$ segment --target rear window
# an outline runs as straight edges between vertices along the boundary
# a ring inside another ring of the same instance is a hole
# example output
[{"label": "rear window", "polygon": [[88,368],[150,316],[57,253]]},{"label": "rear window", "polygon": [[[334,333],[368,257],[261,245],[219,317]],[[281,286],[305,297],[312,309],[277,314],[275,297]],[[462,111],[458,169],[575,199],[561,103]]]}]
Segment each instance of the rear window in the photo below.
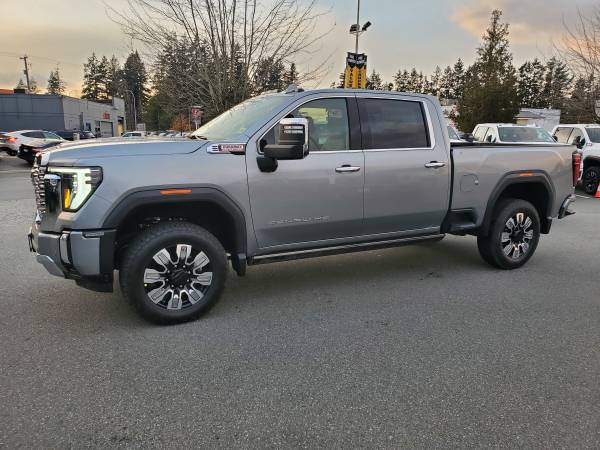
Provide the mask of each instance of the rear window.
[{"label": "rear window", "polygon": [[477,127],[474,133],[474,140],[479,142],[483,142],[486,134],[489,128],[484,126],[480,126],[478,127]]},{"label": "rear window", "polygon": [[364,142],[365,149],[391,149],[414,148],[428,148],[430,144],[429,134],[422,103],[411,101],[380,99],[360,99],[361,118],[366,130]]},{"label": "rear window", "polygon": [[535,143],[537,142],[542,143],[553,143],[555,142],[551,135],[547,131],[542,128],[532,127],[499,127],[498,130],[499,138],[501,142],[516,143],[520,142]]},{"label": "rear window", "polygon": [[555,131],[554,136],[556,138],[556,142],[566,144],[572,131],[572,128],[566,127],[560,127]]}]

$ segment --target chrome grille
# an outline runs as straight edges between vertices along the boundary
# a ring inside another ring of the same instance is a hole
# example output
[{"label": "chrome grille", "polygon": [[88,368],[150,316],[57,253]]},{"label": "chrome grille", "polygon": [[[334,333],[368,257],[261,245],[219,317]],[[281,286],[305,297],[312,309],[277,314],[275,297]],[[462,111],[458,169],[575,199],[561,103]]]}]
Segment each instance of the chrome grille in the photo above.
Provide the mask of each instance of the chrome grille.
[{"label": "chrome grille", "polygon": [[31,177],[35,195],[36,205],[39,214],[41,215],[46,213],[46,203],[45,194],[44,177],[46,173],[47,169],[45,166],[39,166],[39,159],[37,157],[31,172]]}]

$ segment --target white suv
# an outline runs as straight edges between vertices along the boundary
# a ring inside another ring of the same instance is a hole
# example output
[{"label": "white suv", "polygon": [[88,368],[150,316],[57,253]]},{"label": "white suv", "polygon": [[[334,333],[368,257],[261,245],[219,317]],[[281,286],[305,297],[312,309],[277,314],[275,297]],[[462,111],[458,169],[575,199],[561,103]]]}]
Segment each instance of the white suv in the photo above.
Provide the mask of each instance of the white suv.
[{"label": "white suv", "polygon": [[11,155],[16,156],[22,144],[30,145],[33,144],[39,145],[52,142],[63,141],[61,137],[51,132],[40,130],[22,130],[7,133],[3,133],[3,138],[0,144],[3,150],[4,150]]},{"label": "white suv", "polygon": [[542,144],[546,145],[555,141],[547,130],[537,126],[494,123],[478,124],[473,131],[474,141],[482,143],[499,143],[522,144]]},{"label": "white suv", "polygon": [[582,151],[582,187],[585,192],[590,195],[594,195],[597,191],[600,181],[600,125],[596,124],[561,124],[554,128],[552,133],[555,140],[560,143],[575,145]]}]

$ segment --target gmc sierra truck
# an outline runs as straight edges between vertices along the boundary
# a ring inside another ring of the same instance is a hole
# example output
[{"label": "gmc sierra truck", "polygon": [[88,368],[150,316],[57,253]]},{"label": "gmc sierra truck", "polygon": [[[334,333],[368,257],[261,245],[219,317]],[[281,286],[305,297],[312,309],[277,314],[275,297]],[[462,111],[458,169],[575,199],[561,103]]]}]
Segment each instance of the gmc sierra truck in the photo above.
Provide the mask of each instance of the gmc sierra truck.
[{"label": "gmc sierra truck", "polygon": [[277,261],[441,240],[446,234],[475,236],[483,260],[499,269],[515,269],[524,265],[534,254],[541,235],[549,233],[553,219],[568,217],[580,166],[580,154],[567,145],[450,144],[442,110],[436,98],[424,95],[335,89],[307,91],[292,86],[286,92],[261,95],[236,106],[194,132],[190,139],[124,139],[64,144],[37,157],[32,173],[38,211],[28,237],[30,249],[51,274],[74,280],[78,285],[97,291],[112,291],[114,271],[119,271],[120,290],[145,318],[164,324],[196,319],[216,303],[223,291],[230,261],[234,271],[242,277],[248,266]]}]

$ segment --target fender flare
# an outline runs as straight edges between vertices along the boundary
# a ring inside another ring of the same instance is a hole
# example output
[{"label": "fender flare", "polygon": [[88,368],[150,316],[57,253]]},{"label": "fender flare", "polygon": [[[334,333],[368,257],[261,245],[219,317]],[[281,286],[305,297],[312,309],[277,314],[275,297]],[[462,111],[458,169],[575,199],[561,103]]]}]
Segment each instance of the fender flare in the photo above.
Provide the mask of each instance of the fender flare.
[{"label": "fender flare", "polygon": [[233,220],[235,231],[234,241],[236,256],[245,258],[247,251],[247,234],[245,216],[240,206],[226,194],[215,188],[207,187],[169,186],[170,189],[186,189],[192,191],[183,195],[167,195],[161,194],[161,189],[155,189],[141,190],[128,193],[110,211],[102,224],[102,228],[109,229],[117,229],[123,221],[132,210],[141,206],[152,205],[158,205],[181,204],[199,202],[211,203],[223,209]]},{"label": "fender flare", "polygon": [[552,181],[548,174],[544,171],[536,170],[531,171],[523,170],[508,173],[499,181],[493,189],[487,204],[486,209],[481,227],[482,234],[487,235],[489,231],[493,217],[494,210],[502,193],[509,187],[513,185],[527,183],[543,184],[548,194],[548,201],[546,207],[548,213],[548,217],[542,217],[542,233],[548,234],[552,220],[550,215],[554,205],[555,196],[555,189]]}]

